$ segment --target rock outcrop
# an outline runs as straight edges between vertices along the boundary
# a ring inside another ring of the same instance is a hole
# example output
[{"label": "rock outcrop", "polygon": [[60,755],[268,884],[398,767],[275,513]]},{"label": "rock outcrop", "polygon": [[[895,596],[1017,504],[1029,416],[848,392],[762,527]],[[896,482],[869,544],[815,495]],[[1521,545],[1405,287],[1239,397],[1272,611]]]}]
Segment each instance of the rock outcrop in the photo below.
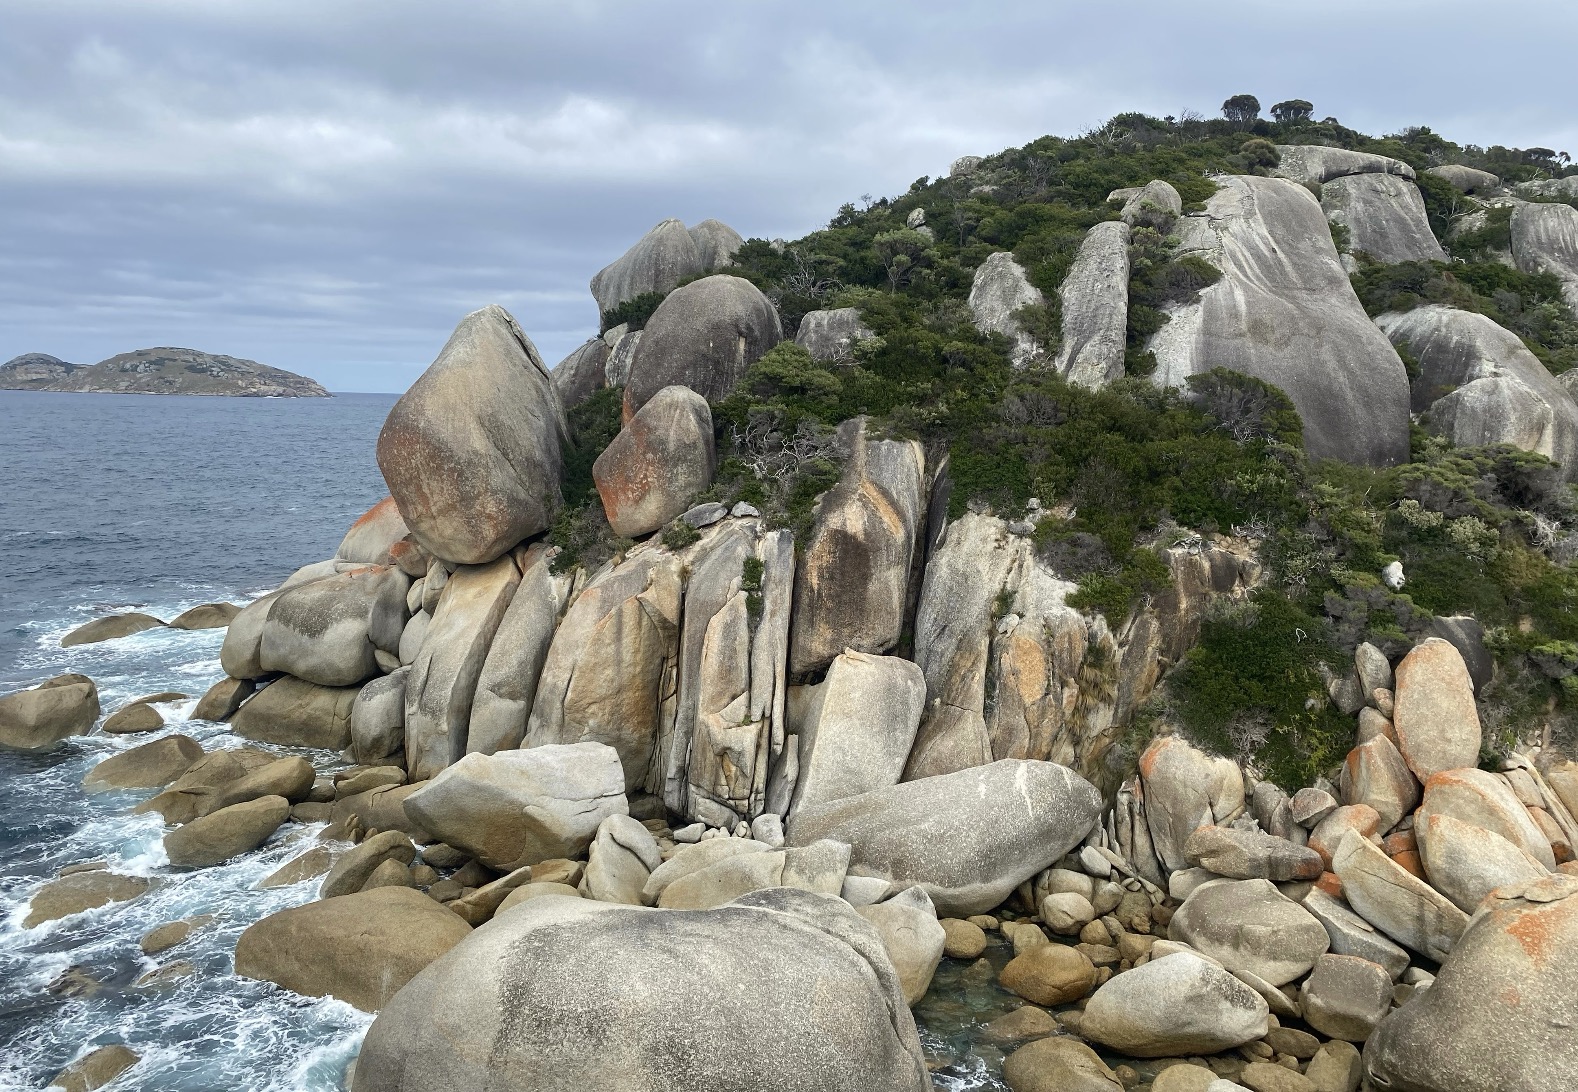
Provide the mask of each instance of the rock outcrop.
[{"label": "rock outcrop", "polygon": [[[1100,388],[1124,375],[1130,265],[1128,250],[1130,227],[1125,221],[1110,221],[1095,225],[1086,235],[1075,260],[1059,290],[1062,308],[1062,342],[1054,363],[1055,369],[1072,383],[1091,388]],[[1131,198],[1131,203],[1146,200],[1144,193]],[[1178,200],[1177,192],[1172,191],[1173,202]]]},{"label": "rock outcrop", "polygon": [[795,339],[796,343],[807,350],[815,360],[837,362],[851,359],[854,346],[857,342],[874,336],[874,331],[865,325],[857,307],[812,311],[802,317]]},{"label": "rock outcrop", "polygon": [[1500,188],[1501,182],[1499,177],[1489,172],[1455,164],[1449,164],[1427,169],[1426,173],[1437,176],[1447,181],[1463,194],[1487,193]]},{"label": "rock outcrop", "polygon": [[330,393],[315,380],[250,360],[176,347],[157,347],[119,354],[92,365],[72,364],[41,353],[23,354],[0,366],[0,388],[68,392],[249,397],[330,397]]},{"label": "rock outcrop", "polygon": [[592,338],[573,351],[552,370],[550,377],[562,405],[566,411],[584,402],[598,390],[606,386],[606,367],[611,349],[603,338]]},{"label": "rock outcrop", "polygon": [[893,657],[872,656],[850,651],[835,658],[823,682],[812,688],[796,730],[799,742],[798,777],[791,806],[792,810],[891,787],[899,782],[914,739],[925,697],[925,682],[919,668],[909,661]]},{"label": "rock outcrop", "polygon": [[623,255],[592,277],[591,291],[601,312],[607,312],[635,297],[651,292],[668,293],[687,278],[727,264],[733,253],[744,241],[739,235],[720,221],[709,219],[688,230],[681,220],[669,218],[654,226]]},{"label": "rock outcrop", "polygon": [[1330,221],[1346,226],[1350,230],[1351,249],[1384,264],[1417,261],[1446,261],[1446,255],[1430,228],[1424,203],[1418,187],[1412,180],[1392,174],[1366,173],[1341,176],[1326,182],[1322,188],[1321,206]]},{"label": "rock outcrop", "polygon": [[485,564],[550,524],[560,505],[561,448],[568,431],[558,394],[534,345],[506,311],[492,304],[464,318],[434,363],[395,404],[380,433],[376,453],[382,474],[414,538],[434,556],[457,564]]},{"label": "rock outcrop", "polygon": [[1025,330],[1015,315],[1022,307],[1042,304],[1046,301],[1040,290],[1030,283],[1027,273],[1010,252],[1000,251],[989,255],[976,270],[969,297],[969,305],[976,327],[986,334],[996,333],[1007,337],[1012,344],[1011,359],[1016,367],[1026,367],[1043,352],[1043,347]]},{"label": "rock outcrop", "polygon": [[1340,177],[1364,174],[1392,175],[1411,180],[1417,178],[1414,169],[1401,161],[1377,154],[1316,145],[1278,145],[1280,161],[1273,174],[1298,182],[1321,184]]},{"label": "rock outcrop", "polygon": [[706,399],[683,385],[664,387],[642,406],[597,458],[592,473],[609,525],[619,537],[638,538],[656,531],[688,509],[696,497],[710,487],[716,466],[712,416]]},{"label": "rock outcrop", "polygon": [[1568,478],[1578,471],[1578,405],[1569,391],[1556,380],[1519,337],[1482,315],[1432,303],[1407,312],[1383,314],[1375,321],[1395,345],[1405,347],[1419,364],[1420,374],[1412,382],[1411,409],[1425,415],[1426,426],[1460,446],[1508,444],[1546,456],[1560,465]]},{"label": "rock outcrop", "polygon": [[1302,417],[1306,449],[1314,456],[1387,466],[1405,460],[1408,448],[1408,378],[1399,356],[1362,309],[1338,257],[1324,213],[1306,188],[1285,178],[1223,177],[1204,214],[1179,220],[1180,253],[1200,255],[1222,271],[1223,278],[1203,291],[1197,303],[1172,310],[1171,321],[1149,344],[1158,361],[1156,383],[1181,387],[1189,376],[1220,367],[1250,375],[1283,389]]},{"label": "rock outcrop", "polygon": [[625,385],[625,403],[627,419],[666,386],[679,385],[688,387],[710,401],[724,398],[742,378],[747,368],[781,340],[782,335],[776,308],[754,284],[742,278],[720,273],[692,282],[670,293],[647,321]]},{"label": "rock outcrop", "polygon": [[1578,210],[1570,205],[1557,203],[1521,203],[1515,206],[1511,220],[1512,253],[1518,268],[1527,273],[1551,273],[1561,283],[1563,296],[1569,307],[1578,310]]}]

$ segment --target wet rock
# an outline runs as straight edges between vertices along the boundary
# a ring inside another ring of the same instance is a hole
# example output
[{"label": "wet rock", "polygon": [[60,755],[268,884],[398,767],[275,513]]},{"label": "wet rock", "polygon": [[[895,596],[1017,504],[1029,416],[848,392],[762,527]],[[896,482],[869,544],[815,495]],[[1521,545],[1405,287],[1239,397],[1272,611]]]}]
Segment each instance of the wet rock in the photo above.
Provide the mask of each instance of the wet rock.
[{"label": "wet rock", "polygon": [[[490,1086],[501,1092],[541,1088],[543,1079],[590,1092],[613,1092],[639,1086],[657,1092],[716,1087],[748,1092],[812,1086],[830,1092],[919,1092],[929,1083],[921,1049],[898,980],[875,931],[840,901],[783,889],[756,893],[712,911],[683,913],[557,898],[535,898],[470,936],[386,1007],[367,1035],[357,1066],[357,1078],[373,1087]],[[705,1018],[743,980],[773,1004],[739,1007],[725,1026]],[[620,1020],[588,1025],[584,1015],[603,1004],[613,991],[622,998]],[[510,1012],[531,1012],[531,1020],[513,1020]],[[676,963],[673,950],[692,954]],[[694,1032],[677,1038],[674,1027]]]},{"label": "wet rock", "polygon": [[1467,925],[1467,915],[1422,880],[1410,874],[1357,832],[1347,832],[1334,856],[1333,869],[1341,881],[1345,898],[1357,913],[1396,942],[1432,959],[1439,960],[1446,958]]},{"label": "wet rock", "polygon": [[876,336],[874,331],[865,325],[857,308],[848,307],[808,312],[802,319],[794,341],[818,360],[839,362],[851,359],[856,342]]},{"label": "wet rock", "polygon": [[1053,1006],[1072,1003],[1088,995],[1096,983],[1096,968],[1088,957],[1075,948],[1064,944],[1052,943],[1032,946],[1015,956],[1003,969],[998,978],[1001,986],[1038,1005]]},{"label": "wet rock", "polygon": [[145,955],[156,955],[180,945],[194,932],[212,921],[214,915],[201,915],[195,917],[166,923],[146,932],[139,940],[139,947]]},{"label": "wet rock", "polygon": [[202,746],[188,736],[176,734],[167,736],[108,758],[94,766],[84,778],[82,787],[89,792],[113,791],[119,789],[135,789],[162,788],[179,778],[203,753]]},{"label": "wet rock", "polygon": [[880,904],[858,908],[857,912],[877,930],[883,946],[899,976],[901,990],[907,1004],[914,1006],[925,996],[945,949],[946,935],[938,921],[930,899],[918,888],[911,888]]},{"label": "wet rock", "polygon": [[377,566],[385,566],[391,564],[390,549],[395,543],[405,538],[409,531],[393,497],[385,497],[354,522],[336,551],[336,557],[345,561]]},{"label": "wet rock", "polygon": [[1230,971],[1246,971],[1278,987],[1303,976],[1330,947],[1326,930],[1311,914],[1264,879],[1207,883],[1190,894],[1168,924],[1168,937],[1186,942]]},{"label": "wet rock", "polygon": [[705,399],[690,389],[679,385],[662,388],[649,399],[602,452],[593,465],[593,478],[613,533],[622,537],[637,538],[654,532],[686,511],[696,497],[710,487],[716,467],[712,415]]},{"label": "wet rock", "polygon": [[292,885],[322,876],[332,869],[335,855],[327,846],[319,845],[287,862],[255,885],[261,890]]},{"label": "wet rock", "polygon": [[267,763],[215,788],[214,792],[198,809],[200,815],[205,815],[232,805],[269,796],[280,796],[293,804],[305,801],[312,790],[316,774],[310,763],[296,755]]},{"label": "wet rock", "polygon": [[85,734],[91,730],[100,713],[98,691],[92,680],[83,675],[67,674],[49,680],[35,688],[11,693],[0,698],[0,748],[24,751],[47,751],[69,736]]},{"label": "wet rock", "polygon": [[164,836],[164,848],[172,866],[180,868],[199,868],[215,865],[252,850],[266,842],[289,815],[290,803],[284,797],[268,796],[225,807],[201,817]]},{"label": "wet rock", "polygon": [[434,363],[396,403],[381,431],[377,447],[379,467],[416,541],[436,557],[458,564],[487,564],[526,538],[547,529],[558,510],[561,446],[568,432],[561,404],[535,346],[506,311],[493,304],[464,318]]},{"label": "wet rock", "polygon": [[1382,1018],[1392,1009],[1392,979],[1385,969],[1376,964],[1355,956],[1327,954],[1318,960],[1309,978],[1302,986],[1300,995],[1304,1019],[1319,1032],[1331,1038],[1362,1043],[1369,1038]]},{"label": "wet rock", "polygon": [[107,718],[101,727],[106,734],[115,735],[141,734],[156,731],[164,727],[163,715],[147,701],[138,700],[130,702]]},{"label": "wet rock", "polygon": [[673,385],[687,386],[710,402],[727,396],[743,376],[746,369],[782,339],[777,310],[755,285],[744,279],[722,273],[691,282],[669,294],[646,323],[625,387],[626,415],[635,413],[663,388]]},{"label": "wet rock", "polygon": [[988,256],[975,271],[969,298],[969,305],[976,327],[984,334],[998,333],[1006,337],[1012,343],[1011,360],[1015,367],[1023,368],[1043,352],[1043,347],[1022,326],[1015,314],[1021,307],[1044,304],[1043,294],[1031,284],[1024,268],[1015,261],[1012,252],[998,251]]},{"label": "wet rock", "polygon": [[1578,937],[1578,877],[1553,876],[1522,886],[1503,889],[1477,914],[1429,988],[1387,1016],[1365,1046],[1364,1061],[1371,1080],[1376,1086],[1450,1092],[1462,1089],[1520,1089],[1529,1092],[1559,1092],[1571,1085],[1571,1074],[1578,1071],[1578,1039],[1571,1030],[1578,1022],[1578,962],[1570,958]]},{"label": "wet rock", "polygon": [[199,701],[191,715],[191,719],[204,721],[221,722],[230,718],[255,691],[256,687],[252,680],[227,677],[212,686]]},{"label": "wet rock", "polygon": [[1369,173],[1343,176],[1324,183],[1321,204],[1329,220],[1349,228],[1352,250],[1363,253],[1383,264],[1417,261],[1445,261],[1445,253],[1431,230],[1422,196],[1415,182],[1394,175]]},{"label": "wet rock", "polygon": [[550,379],[566,412],[584,402],[598,390],[606,386],[606,366],[610,351],[609,345],[601,338],[592,338],[573,351],[552,370]]},{"label": "wet rock", "polygon": [[110,904],[132,900],[144,894],[150,888],[150,881],[143,877],[127,876],[99,869],[70,874],[47,884],[30,899],[27,916],[22,921],[23,929],[31,929],[38,925]]},{"label": "wet rock", "polygon": [[1043,870],[1082,840],[1096,822],[1100,806],[1099,794],[1088,782],[1066,768],[1051,763],[1006,760],[956,773],[918,780],[840,800],[802,808],[790,817],[788,845],[803,846],[826,837],[852,845],[851,870],[858,875],[881,876],[903,886],[922,885],[942,915],[965,916],[995,908],[1021,883]]},{"label": "wet rock", "polygon": [[288,676],[272,682],[247,702],[230,720],[236,736],[286,746],[313,747],[328,750],[343,750],[351,742],[350,717],[359,687],[325,687]]},{"label": "wet rock", "polygon": [[384,831],[366,839],[344,854],[332,867],[319,888],[319,897],[324,900],[361,891],[379,867],[392,861],[403,869],[415,859],[416,848],[408,837],[400,831]]},{"label": "wet rock", "polygon": [[1481,744],[1481,729],[1474,697],[1474,687],[1462,656],[1452,644],[1439,638],[1429,638],[1411,650],[1398,667],[1393,722],[1400,752],[1415,775],[1422,783],[1438,772],[1476,765]]},{"label": "wet rock", "polygon": [[170,628],[192,631],[218,629],[226,628],[242,608],[237,605],[226,602],[199,605],[188,609],[180,614],[169,623]]},{"label": "wet rock", "polygon": [[1091,1048],[1070,1038],[1046,1037],[1015,1050],[1003,1063],[1004,1079],[1013,1092],[1120,1092],[1123,1087],[1116,1075]]},{"label": "wet rock", "polygon": [[494,755],[469,754],[404,799],[405,812],[431,836],[465,852],[498,871],[507,871],[550,858],[573,858],[585,852],[606,816],[628,812],[617,754],[606,745],[590,742],[501,752]]},{"label": "wet rock", "polygon": [[983,929],[970,921],[953,918],[946,918],[939,921],[944,931],[944,954],[953,959],[976,959],[984,953],[987,943],[987,938]]},{"label": "wet rock", "polygon": [[96,619],[74,629],[60,640],[62,649],[123,638],[153,628],[165,627],[166,623],[156,617],[136,612],[129,612]]},{"label": "wet rock", "polygon": [[870,656],[850,651],[835,658],[824,682],[811,689],[799,726],[799,776],[791,807],[795,809],[897,785],[911,748],[925,698],[925,681],[917,665],[896,657]]},{"label": "wet rock", "polygon": [[240,976],[270,981],[296,993],[311,996],[332,996],[370,1013],[384,1007],[418,973],[465,938],[472,930],[460,917],[413,888],[394,886],[319,901],[271,914],[250,926],[236,943],[235,970]]},{"label": "wet rock", "polygon": [[845,649],[880,655],[898,642],[904,626],[909,582],[926,516],[928,493],[924,451],[918,442],[868,439],[866,418],[858,418],[839,427],[838,440],[848,457],[838,484],[820,500],[812,532],[805,545],[795,573],[789,659],[789,672],[799,675],[823,668]]},{"label": "wet rock", "polygon": [[1075,385],[1098,389],[1123,376],[1128,308],[1129,256],[1129,223],[1111,220],[1096,225],[1089,230],[1059,291],[1062,320],[1062,341],[1054,363],[1055,370]]},{"label": "wet rock", "polygon": [[96,1048],[70,1064],[51,1080],[50,1088],[60,1088],[64,1092],[90,1092],[110,1083],[137,1064],[141,1060],[138,1054],[122,1044],[113,1044]]},{"label": "wet rock", "polygon": [[1254,832],[1211,826],[1198,828],[1187,839],[1184,847],[1186,859],[1192,864],[1206,868],[1220,876],[1244,880],[1260,878],[1277,882],[1316,879],[1324,869],[1318,853],[1280,837]]},{"label": "wet rock", "polygon": [[1059,1034],[1059,1024],[1051,1014],[1034,1005],[1026,1004],[992,1020],[982,1031],[982,1038],[987,1042],[997,1045],[1007,1045]]},{"label": "wet rock", "polygon": [[1086,1005],[1080,1025],[1081,1036],[1122,1053],[1143,1057],[1210,1054],[1259,1039],[1267,1032],[1269,1011],[1260,995],[1217,965],[1196,955],[1182,952],[1155,959],[1114,977],[1098,989]]}]

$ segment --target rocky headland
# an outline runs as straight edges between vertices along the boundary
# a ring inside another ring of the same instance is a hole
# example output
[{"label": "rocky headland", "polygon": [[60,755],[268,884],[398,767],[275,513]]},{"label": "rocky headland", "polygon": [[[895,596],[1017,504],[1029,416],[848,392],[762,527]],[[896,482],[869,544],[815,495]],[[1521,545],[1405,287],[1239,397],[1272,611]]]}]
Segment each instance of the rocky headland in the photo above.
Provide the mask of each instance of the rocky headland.
[{"label": "rocky headland", "polygon": [[[0,699],[0,743],[41,750],[82,732],[151,733],[89,774],[85,790],[131,792],[166,821],[167,883],[285,838],[302,851],[263,883],[300,889],[301,904],[256,921],[235,945],[235,973],[377,1013],[347,1081],[357,1090],[906,1090],[958,1086],[959,1043],[919,1036],[916,1018],[946,988],[1012,999],[997,1016],[964,1024],[1013,1092],[1558,1092],[1578,1085],[1578,738],[1572,713],[1578,667],[1578,498],[1572,490],[1578,217],[1539,152],[1460,148],[1423,129],[1376,140],[1283,103],[1276,123],[1118,117],[1099,134],[974,157],[791,244],[668,219],[592,280],[603,328],[553,370],[502,307],[470,313],[387,418],[376,453],[389,493],[349,529],[338,550],[239,610],[219,605],[170,625],[226,627],[219,680],[191,716],[229,724],[239,746],[208,750],[166,725],[157,694],[103,716],[93,680],[70,674]],[[27,925],[145,895],[149,880],[90,866],[38,889]],[[61,1077],[84,1089],[137,1063],[137,1043],[99,1047]],[[71,644],[160,631],[161,618],[118,615],[67,636]],[[181,920],[142,940],[158,954],[204,923]]]},{"label": "rocky headland", "polygon": [[0,365],[0,389],[70,392],[251,397],[331,397],[328,391],[312,379],[248,360],[175,347],[158,347],[120,354],[91,365],[70,363],[43,353],[22,354]]}]

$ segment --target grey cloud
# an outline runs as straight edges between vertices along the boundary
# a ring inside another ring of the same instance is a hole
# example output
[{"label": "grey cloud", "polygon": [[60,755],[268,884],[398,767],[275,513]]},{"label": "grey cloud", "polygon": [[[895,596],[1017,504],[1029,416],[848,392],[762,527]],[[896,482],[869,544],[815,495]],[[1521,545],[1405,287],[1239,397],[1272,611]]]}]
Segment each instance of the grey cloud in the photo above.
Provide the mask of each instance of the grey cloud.
[{"label": "grey cloud", "polygon": [[1210,112],[1230,92],[1312,99],[1320,112],[1375,132],[1423,122],[1460,141],[1578,147],[1578,130],[1566,107],[1567,55],[1578,13],[1527,0],[1497,5],[1505,37],[1486,34],[1478,0],[1329,0],[1316,11],[1276,0],[1092,3],[916,4],[556,3],[276,0],[54,0],[46,5],[8,4],[0,60],[0,354],[37,350],[86,361],[147,344],[180,344],[251,357],[319,377],[334,389],[401,390],[432,357],[461,313],[492,300],[511,308],[553,362],[596,328],[587,278],[661,217],[721,217],[749,236],[800,235],[859,193],[896,193],[963,153],[993,151],[1049,132],[1074,133],[1121,110]]}]

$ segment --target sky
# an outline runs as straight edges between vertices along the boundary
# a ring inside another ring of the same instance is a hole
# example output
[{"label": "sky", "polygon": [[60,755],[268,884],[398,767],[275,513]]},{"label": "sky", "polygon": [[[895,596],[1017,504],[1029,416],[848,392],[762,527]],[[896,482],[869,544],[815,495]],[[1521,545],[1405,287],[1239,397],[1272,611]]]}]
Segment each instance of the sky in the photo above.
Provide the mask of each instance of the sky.
[{"label": "sky", "polygon": [[1482,0],[1326,0],[1317,7],[1278,0],[940,3],[554,0],[0,0],[0,359],[36,351],[87,364],[135,348],[169,344],[248,358],[312,376],[336,391],[402,391],[430,363],[461,316],[491,301],[512,311],[551,366],[597,330],[588,280],[662,218],[720,218],[747,237],[794,238],[823,225],[843,202],[904,192],[917,177],[943,174],[953,159],[1090,129],[1117,112],[1213,114],[1230,94],[1309,99],[1321,115],[1376,134],[1424,123],[1456,142],[1578,150],[1578,114],[1571,109],[1571,44],[1578,39],[1578,5],[1550,0],[1500,0],[1489,20]]}]

